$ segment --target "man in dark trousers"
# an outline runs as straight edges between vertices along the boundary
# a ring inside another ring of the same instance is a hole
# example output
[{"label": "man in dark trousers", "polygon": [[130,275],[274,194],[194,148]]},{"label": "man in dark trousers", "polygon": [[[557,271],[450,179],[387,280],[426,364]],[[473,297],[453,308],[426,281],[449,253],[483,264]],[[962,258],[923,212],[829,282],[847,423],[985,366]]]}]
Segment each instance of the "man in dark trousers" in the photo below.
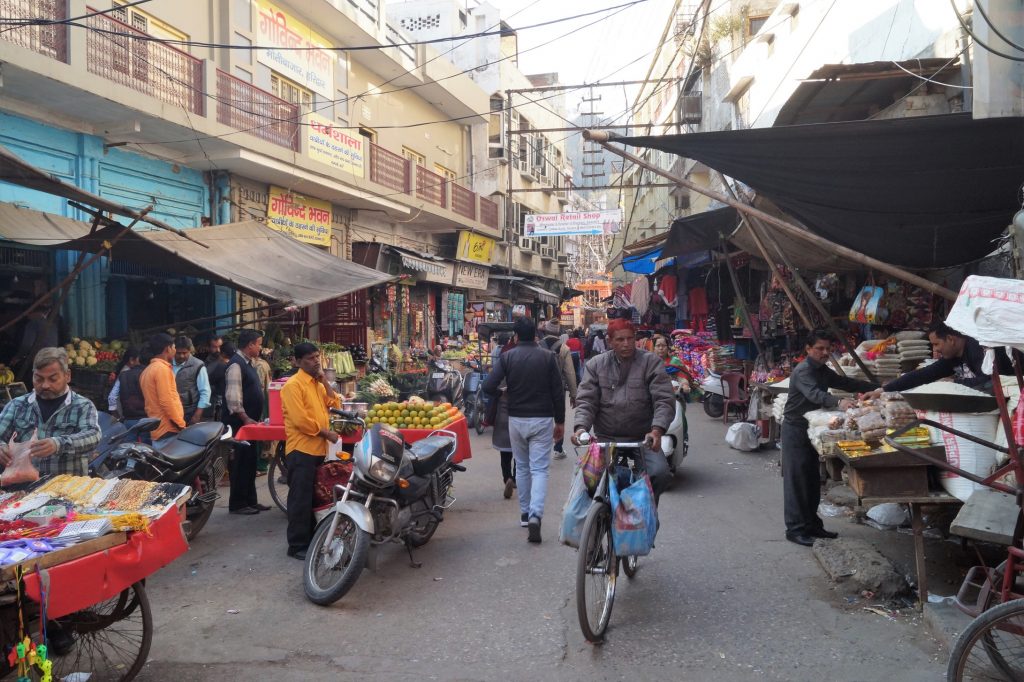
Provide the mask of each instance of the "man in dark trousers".
[{"label": "man in dark trousers", "polygon": [[303,560],[314,530],[313,500],[317,469],[324,461],[328,451],[328,443],[336,443],[340,436],[330,428],[329,408],[341,408],[341,402],[322,368],[320,351],[314,344],[302,342],[294,346],[294,359],[297,364],[297,371],[287,382],[281,391],[282,408],[286,435],[286,468],[289,488],[287,505],[288,523],[287,530],[288,556]]},{"label": "man in dark trousers", "polygon": [[836,538],[838,534],[826,530],[817,512],[820,501],[820,480],[819,457],[809,440],[806,413],[823,407],[847,409],[854,404],[849,400],[841,400],[827,392],[830,387],[852,392],[867,392],[877,388],[877,384],[840,376],[825,366],[831,351],[833,338],[824,332],[812,330],[806,340],[806,359],[793,370],[789,382],[789,391],[782,428],[782,466],[784,482],[784,514],[787,540],[805,546],[812,546],[816,538]]},{"label": "man in dark trousers", "polygon": [[[254,363],[260,353],[262,345],[262,334],[254,330],[243,330],[239,335],[236,354],[229,361],[225,375],[225,423],[236,433],[244,425],[258,423],[262,415],[264,404],[263,388]],[[269,510],[269,506],[258,503],[255,481],[256,477],[258,452],[256,447],[251,445],[236,445],[230,467],[230,478],[229,513],[247,515]]]},{"label": "man in dark trousers", "polygon": [[520,525],[528,528],[528,542],[541,543],[541,529],[553,441],[562,439],[564,432],[565,400],[560,368],[553,352],[536,344],[536,325],[529,318],[521,317],[515,320],[513,328],[517,338],[517,346],[501,355],[482,387],[492,399],[498,399],[500,385],[505,380],[509,419],[509,433],[516,466],[516,480],[521,512]]}]

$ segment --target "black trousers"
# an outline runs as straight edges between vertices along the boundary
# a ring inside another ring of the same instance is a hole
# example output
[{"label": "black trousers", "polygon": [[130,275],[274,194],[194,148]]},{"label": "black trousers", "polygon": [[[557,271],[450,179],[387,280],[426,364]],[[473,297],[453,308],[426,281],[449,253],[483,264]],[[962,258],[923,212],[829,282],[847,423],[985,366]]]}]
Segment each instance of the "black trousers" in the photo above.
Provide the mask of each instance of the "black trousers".
[{"label": "black trousers", "polygon": [[287,515],[288,519],[287,532],[288,552],[294,552],[305,550],[311,541],[314,527],[313,504],[314,489],[317,469],[326,459],[322,456],[314,456],[295,450],[287,454],[286,461],[287,478],[289,487],[287,501]]},{"label": "black trousers", "polygon": [[823,527],[822,521],[818,516],[817,512],[821,496],[821,487],[819,457],[809,440],[806,425],[794,425],[788,422],[782,422],[782,461],[784,492],[784,517],[787,534],[806,534]]},{"label": "black trousers", "polygon": [[510,450],[499,450],[500,458],[503,482],[504,482],[510,479],[515,480],[515,464],[512,451]]},{"label": "black trousers", "polygon": [[235,510],[247,507],[254,507],[258,502],[255,480],[256,481],[258,449],[252,445],[240,445],[236,444],[229,471],[230,488],[229,501],[229,510]]}]

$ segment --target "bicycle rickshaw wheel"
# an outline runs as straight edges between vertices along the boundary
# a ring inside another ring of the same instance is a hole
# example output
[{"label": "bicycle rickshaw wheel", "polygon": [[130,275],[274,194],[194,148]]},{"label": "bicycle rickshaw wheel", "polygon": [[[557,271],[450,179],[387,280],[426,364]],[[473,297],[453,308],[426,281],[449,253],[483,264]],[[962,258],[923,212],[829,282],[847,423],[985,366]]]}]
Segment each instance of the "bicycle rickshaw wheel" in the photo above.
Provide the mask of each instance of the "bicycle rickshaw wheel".
[{"label": "bicycle rickshaw wheel", "polygon": [[152,641],[153,627],[151,607],[143,584],[138,582],[111,598],[84,610],[57,619],[62,628],[74,635],[75,641],[70,650],[64,655],[52,654],[54,679],[62,679],[76,672],[90,674],[93,682],[127,682],[134,679],[146,662]]},{"label": "bicycle rickshaw wheel", "polygon": [[589,509],[583,526],[578,556],[576,591],[577,613],[582,632],[586,640],[593,643],[601,642],[610,619],[615,594],[618,560],[614,553],[611,531],[611,508],[607,502],[594,502]]},{"label": "bicycle rickshaw wheel", "polygon": [[484,418],[485,403],[480,394],[478,393],[474,399],[476,404],[474,411],[474,422],[473,426],[478,434],[483,434],[485,429]]},{"label": "bicycle rickshaw wheel", "polygon": [[638,570],[639,557],[636,555],[630,555],[621,559],[621,565],[626,576],[630,579],[634,578]]},{"label": "bicycle rickshaw wheel", "polygon": [[268,468],[267,479],[271,497],[279,509],[283,512],[287,513],[287,500],[289,487],[287,481],[287,471],[285,463],[285,444],[280,442],[272,459]]},{"label": "bicycle rickshaw wheel", "polygon": [[1018,681],[1024,679],[1024,599],[1018,599],[1001,604],[983,612],[960,635],[951,653],[947,671],[947,681]]}]

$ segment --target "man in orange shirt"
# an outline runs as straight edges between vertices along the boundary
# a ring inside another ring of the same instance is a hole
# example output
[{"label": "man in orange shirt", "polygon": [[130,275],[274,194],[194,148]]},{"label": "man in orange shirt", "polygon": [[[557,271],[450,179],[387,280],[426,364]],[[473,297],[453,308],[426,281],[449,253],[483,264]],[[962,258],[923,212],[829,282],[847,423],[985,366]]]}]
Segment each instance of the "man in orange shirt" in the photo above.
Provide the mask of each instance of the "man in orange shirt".
[{"label": "man in orange shirt", "polygon": [[317,468],[324,462],[329,442],[336,443],[340,436],[330,429],[329,408],[340,408],[341,402],[321,367],[320,351],[312,343],[299,343],[294,347],[295,359],[300,370],[288,380],[281,392],[282,409],[286,435],[286,468],[289,488],[287,503],[288,524],[287,528],[288,556],[303,560],[312,535],[314,524],[312,505]]},{"label": "man in orange shirt", "polygon": [[150,338],[149,347],[152,357],[149,364],[140,377],[139,383],[143,394],[147,416],[161,419],[160,424],[151,434],[154,448],[158,450],[177,435],[186,425],[183,407],[179,396],[171,363],[176,351],[174,340],[169,334],[159,333]]}]

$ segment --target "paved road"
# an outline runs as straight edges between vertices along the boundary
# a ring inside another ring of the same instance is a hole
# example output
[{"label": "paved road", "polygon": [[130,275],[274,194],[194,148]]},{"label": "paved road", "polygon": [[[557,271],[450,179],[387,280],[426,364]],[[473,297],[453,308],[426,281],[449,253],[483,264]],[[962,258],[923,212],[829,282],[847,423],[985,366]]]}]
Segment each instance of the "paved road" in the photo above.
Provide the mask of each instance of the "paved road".
[{"label": "paved road", "polygon": [[556,527],[570,479],[572,459],[554,462],[543,544],[530,545],[518,523],[518,505],[501,497],[497,455],[489,446],[489,434],[473,437],[474,456],[456,482],[458,500],[431,542],[416,554],[424,567],[411,569],[401,546],[384,547],[377,572],[366,572],[345,598],[330,608],[316,607],[303,597],[300,562],[285,557],[284,516],[276,510],[256,517],[229,516],[222,504],[187,555],[149,580],[149,591],[155,610],[156,636],[142,680],[526,680],[940,680],[946,658],[918,618],[888,619],[847,604],[828,584],[810,551],[783,540],[777,450],[739,454],[723,444],[724,426],[691,408],[692,451],[661,505],[662,526],[655,551],[643,560],[636,580],[620,587],[605,645],[596,647],[583,642],[576,619],[574,593],[575,550],[556,544]]}]

